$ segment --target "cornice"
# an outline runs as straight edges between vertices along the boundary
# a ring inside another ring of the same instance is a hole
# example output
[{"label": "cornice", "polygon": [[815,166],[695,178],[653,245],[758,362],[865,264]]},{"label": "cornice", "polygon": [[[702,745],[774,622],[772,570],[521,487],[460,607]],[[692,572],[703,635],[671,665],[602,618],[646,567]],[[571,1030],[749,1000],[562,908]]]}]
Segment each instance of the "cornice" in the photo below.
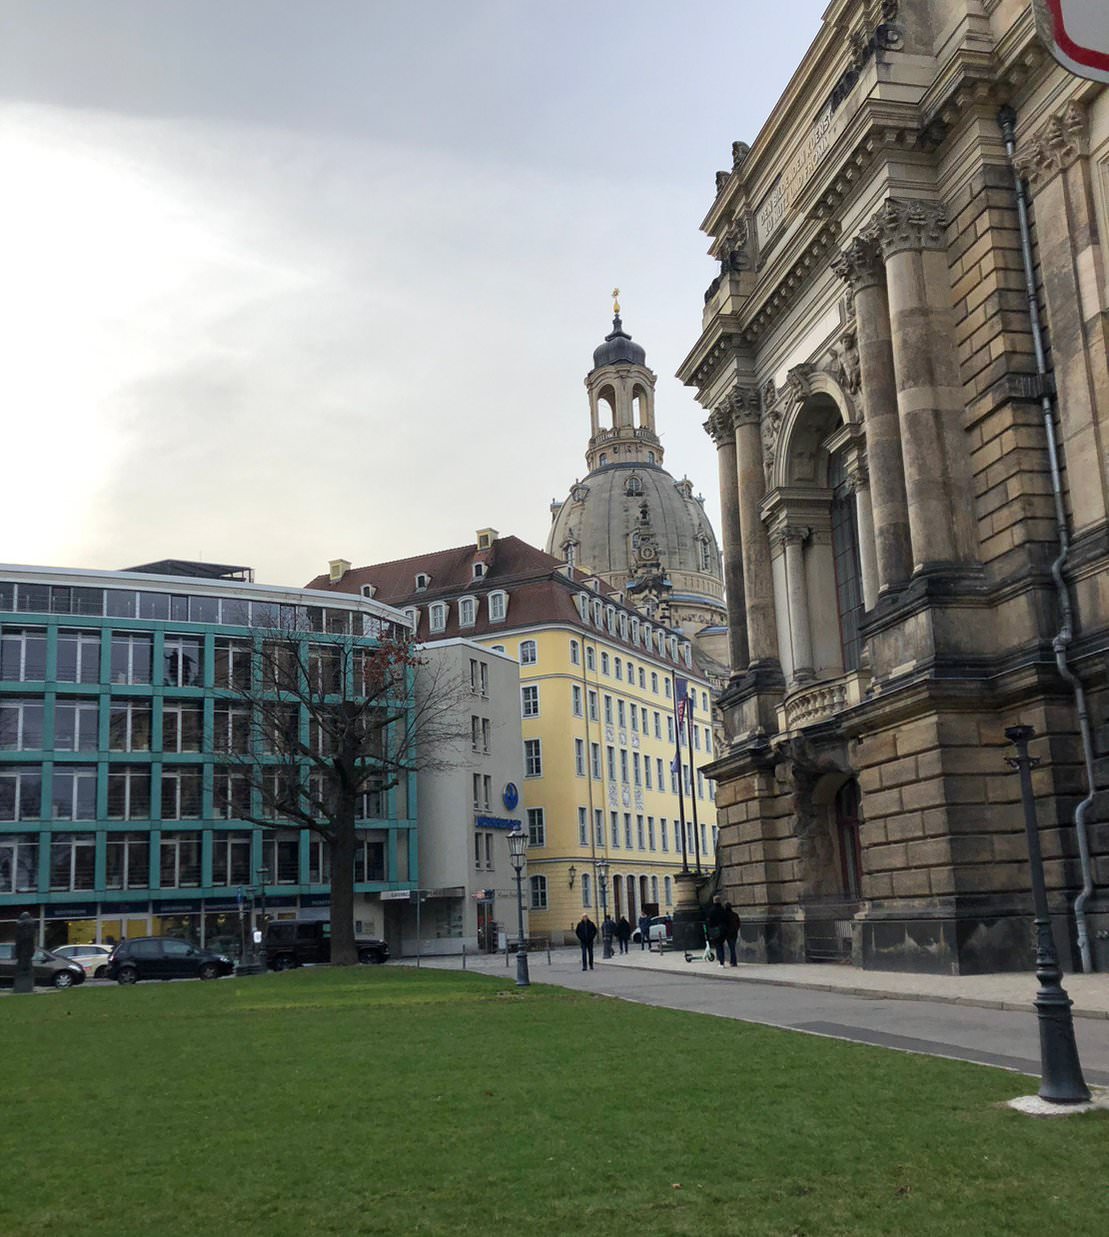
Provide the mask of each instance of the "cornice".
[{"label": "cornice", "polygon": [[1053,113],[1031,138],[1025,141],[1017,151],[1013,162],[1019,173],[1026,178],[1034,191],[1041,188],[1089,152],[1089,119],[1086,107],[1073,98],[1064,107]]}]

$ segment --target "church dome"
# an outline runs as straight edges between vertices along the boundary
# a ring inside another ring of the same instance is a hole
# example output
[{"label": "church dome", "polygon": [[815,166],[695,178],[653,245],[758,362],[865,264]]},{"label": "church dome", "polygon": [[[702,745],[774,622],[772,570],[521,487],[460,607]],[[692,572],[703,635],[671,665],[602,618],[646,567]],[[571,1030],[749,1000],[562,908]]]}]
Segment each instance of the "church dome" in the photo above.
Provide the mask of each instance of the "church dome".
[{"label": "church dome", "polygon": [[646,357],[644,348],[633,342],[632,337],[623,331],[621,318],[617,314],[613,321],[613,331],[605,337],[605,341],[595,349],[593,355],[594,369],[609,365],[624,363],[646,367]]},{"label": "church dome", "polygon": [[723,585],[717,541],[701,500],[695,497],[689,480],[677,481],[660,466],[637,463],[608,463],[576,483],[567,499],[558,506],[548,537],[547,551],[601,577],[617,589],[627,589],[632,581],[650,571],[653,562],[668,580],[674,600],[702,601],[722,611]]}]

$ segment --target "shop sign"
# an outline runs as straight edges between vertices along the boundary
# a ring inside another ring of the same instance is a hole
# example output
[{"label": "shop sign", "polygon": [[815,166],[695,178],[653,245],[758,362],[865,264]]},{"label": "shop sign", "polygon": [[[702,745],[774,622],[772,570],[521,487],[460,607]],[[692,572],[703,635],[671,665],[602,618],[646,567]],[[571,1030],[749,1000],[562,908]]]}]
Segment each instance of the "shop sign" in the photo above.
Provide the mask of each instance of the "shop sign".
[{"label": "shop sign", "polygon": [[204,912],[221,912],[236,911],[240,908],[234,899],[205,899],[203,906]]},{"label": "shop sign", "polygon": [[330,894],[312,894],[310,895],[303,895],[300,899],[300,905],[303,907],[330,907]]},{"label": "shop sign", "polygon": [[1055,59],[1074,74],[1093,81],[1109,84],[1109,7],[1104,0],[1032,0],[1037,31]]},{"label": "shop sign", "polygon": [[510,831],[522,828],[521,820],[486,816],[475,816],[475,828],[490,829]]},{"label": "shop sign", "polygon": [[147,900],[137,902],[133,901],[116,903],[105,902],[101,904],[102,914],[107,915],[116,913],[123,914],[146,914],[150,908]]},{"label": "shop sign", "polygon": [[155,914],[164,915],[197,913],[201,908],[201,900],[182,900],[166,902],[155,902],[153,910]]},{"label": "shop sign", "polygon": [[385,901],[410,901],[410,891],[404,890],[385,890],[380,893],[380,900]]},{"label": "shop sign", "polygon": [[46,905],[45,910],[45,918],[50,919],[68,919],[95,918],[97,913],[97,904],[92,902],[87,904],[68,904]]}]

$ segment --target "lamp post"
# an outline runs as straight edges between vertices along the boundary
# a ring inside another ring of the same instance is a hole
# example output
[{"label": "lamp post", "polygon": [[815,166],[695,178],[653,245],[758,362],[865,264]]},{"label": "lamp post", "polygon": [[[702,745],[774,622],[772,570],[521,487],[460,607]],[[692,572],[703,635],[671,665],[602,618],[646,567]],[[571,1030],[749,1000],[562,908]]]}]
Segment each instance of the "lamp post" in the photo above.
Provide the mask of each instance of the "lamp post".
[{"label": "lamp post", "polygon": [[516,983],[518,987],[530,986],[530,981],[527,951],[527,945],[524,928],[522,885],[522,872],[526,859],[527,835],[521,830],[517,829],[508,834],[508,839],[511,861],[515,871],[518,913],[518,943],[517,952]]},{"label": "lamp post", "polygon": [[608,861],[602,858],[596,863],[597,876],[600,888],[602,916],[603,959],[609,959],[613,958],[612,934],[603,932],[604,925],[608,918],[607,895]]},{"label": "lamp post", "polygon": [[1019,772],[1030,867],[1036,935],[1036,973],[1040,988],[1034,1001],[1039,1022],[1041,1057],[1041,1086],[1038,1094],[1041,1099],[1058,1104],[1075,1104],[1089,1102],[1091,1095],[1084,1081],[1076,1044],[1071,1010],[1072,1002],[1061,985],[1062,972],[1053,940],[1030,770],[1041,762],[1029,755],[1028,745],[1035,732],[1032,726],[1012,726],[1005,730],[1006,738],[1016,747],[1017,755],[1006,762]]}]

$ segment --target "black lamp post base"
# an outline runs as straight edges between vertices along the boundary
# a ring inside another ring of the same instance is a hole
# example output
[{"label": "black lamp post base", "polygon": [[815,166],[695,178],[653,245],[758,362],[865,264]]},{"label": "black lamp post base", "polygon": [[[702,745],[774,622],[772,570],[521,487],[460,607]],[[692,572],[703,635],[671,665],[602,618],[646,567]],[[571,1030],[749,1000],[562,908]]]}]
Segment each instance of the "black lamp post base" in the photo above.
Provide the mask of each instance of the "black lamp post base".
[{"label": "black lamp post base", "polygon": [[530,986],[530,981],[528,957],[527,952],[522,949],[518,949],[516,959],[516,986],[521,987]]},{"label": "black lamp post base", "polygon": [[1042,1074],[1039,1098],[1050,1103],[1066,1105],[1088,1103],[1091,1099],[1091,1093],[1085,1083],[1077,1049],[1071,1012],[1072,1002],[1060,986],[1054,990],[1042,988],[1034,1003],[1038,1014],[1041,1048]]}]

